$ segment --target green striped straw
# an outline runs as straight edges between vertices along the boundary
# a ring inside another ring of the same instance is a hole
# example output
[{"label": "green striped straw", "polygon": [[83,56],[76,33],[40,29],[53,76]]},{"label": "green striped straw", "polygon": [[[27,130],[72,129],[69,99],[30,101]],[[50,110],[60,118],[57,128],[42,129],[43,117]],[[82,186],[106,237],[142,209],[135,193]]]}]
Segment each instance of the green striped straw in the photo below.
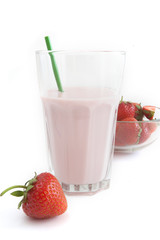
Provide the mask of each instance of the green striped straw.
[{"label": "green striped straw", "polygon": [[[60,79],[57,67],[54,56],[52,52],[49,52],[50,57],[53,71],[56,81],[58,89],[60,92],[63,92],[63,89]],[[50,41],[49,36],[46,36],[45,39],[46,44],[48,51],[52,51],[52,49]]]}]

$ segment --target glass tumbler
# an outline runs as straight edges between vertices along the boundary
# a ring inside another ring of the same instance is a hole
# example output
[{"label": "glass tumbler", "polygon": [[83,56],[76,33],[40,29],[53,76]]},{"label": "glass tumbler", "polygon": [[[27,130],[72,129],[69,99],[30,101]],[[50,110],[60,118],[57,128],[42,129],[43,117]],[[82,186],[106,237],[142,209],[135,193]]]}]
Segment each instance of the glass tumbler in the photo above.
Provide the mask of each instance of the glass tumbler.
[{"label": "glass tumbler", "polygon": [[[71,193],[82,193],[86,192],[91,193],[109,187],[111,163],[113,156],[117,110],[120,97],[123,75],[125,59],[125,52],[121,51],[37,51],[36,54],[37,69],[40,92],[44,113],[46,136],[49,154],[49,163],[50,171],[54,174],[61,184],[64,191]],[[50,54],[53,54],[57,67],[63,90],[63,92],[58,91],[55,77],[50,58]]]}]

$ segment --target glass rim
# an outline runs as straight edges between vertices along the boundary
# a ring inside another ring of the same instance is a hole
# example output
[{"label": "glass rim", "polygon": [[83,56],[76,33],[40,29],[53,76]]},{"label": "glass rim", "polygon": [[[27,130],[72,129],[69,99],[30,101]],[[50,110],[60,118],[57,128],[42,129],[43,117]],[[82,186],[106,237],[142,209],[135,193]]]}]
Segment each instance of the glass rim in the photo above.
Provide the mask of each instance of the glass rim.
[{"label": "glass rim", "polygon": [[69,54],[93,54],[91,53],[100,54],[104,54],[115,53],[119,54],[126,55],[126,51],[122,50],[60,50],[56,51],[52,50],[36,50],[35,53],[38,54],[44,54],[48,53],[46,54],[52,53]]}]

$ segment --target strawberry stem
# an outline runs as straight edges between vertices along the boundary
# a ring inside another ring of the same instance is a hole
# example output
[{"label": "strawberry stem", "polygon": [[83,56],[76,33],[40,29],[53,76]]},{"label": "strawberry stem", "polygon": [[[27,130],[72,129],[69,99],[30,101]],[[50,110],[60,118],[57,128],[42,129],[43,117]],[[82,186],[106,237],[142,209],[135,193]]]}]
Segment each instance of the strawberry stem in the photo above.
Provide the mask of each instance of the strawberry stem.
[{"label": "strawberry stem", "polygon": [[123,102],[123,96],[121,96],[120,104],[121,103]]},{"label": "strawberry stem", "polygon": [[27,187],[23,185],[14,185],[16,186],[12,186],[4,190],[0,195],[1,196],[2,196],[7,192],[15,188],[20,188],[27,189]]},{"label": "strawberry stem", "polygon": [[35,171],[35,176],[31,179],[24,184],[26,185],[18,185],[12,186],[4,190],[0,195],[1,196],[2,196],[7,192],[13,189],[18,188],[23,188],[23,191],[15,191],[10,194],[13,196],[19,197],[23,196],[23,197],[19,204],[18,205],[18,210],[21,206],[23,202],[24,203],[26,201],[27,197],[28,190],[29,192],[34,186],[34,184],[37,180],[37,174]]}]

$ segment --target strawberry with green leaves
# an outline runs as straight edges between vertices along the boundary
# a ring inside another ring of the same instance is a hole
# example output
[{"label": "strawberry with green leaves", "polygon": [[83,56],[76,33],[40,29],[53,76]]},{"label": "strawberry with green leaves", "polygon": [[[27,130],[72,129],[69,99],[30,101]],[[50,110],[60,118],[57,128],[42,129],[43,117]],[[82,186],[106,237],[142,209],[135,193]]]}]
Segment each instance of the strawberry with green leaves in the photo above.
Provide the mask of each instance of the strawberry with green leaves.
[{"label": "strawberry with green leaves", "polygon": [[132,117],[139,121],[141,121],[142,120],[144,115],[143,113],[143,109],[140,103],[136,103],[129,101],[123,101],[123,96],[120,102],[118,107],[118,111],[117,120],[120,121],[125,118],[130,117]]},{"label": "strawberry with green leaves", "polygon": [[18,197],[23,197],[18,206],[18,208],[22,207],[27,216],[35,218],[41,218],[39,219],[54,217],[62,214],[66,211],[67,207],[67,202],[61,186],[57,179],[51,174],[46,172],[44,173],[38,174],[40,175],[35,174],[35,177],[25,183],[25,185],[18,185],[10,187],[3,191],[0,195],[1,196],[2,196],[7,192],[10,190],[17,188],[20,189],[24,189],[21,191],[22,190],[17,190],[11,193],[11,195]]},{"label": "strawberry with green leaves", "polygon": [[147,119],[152,120],[154,116],[155,112],[155,106],[144,106],[143,109],[143,113]]}]

